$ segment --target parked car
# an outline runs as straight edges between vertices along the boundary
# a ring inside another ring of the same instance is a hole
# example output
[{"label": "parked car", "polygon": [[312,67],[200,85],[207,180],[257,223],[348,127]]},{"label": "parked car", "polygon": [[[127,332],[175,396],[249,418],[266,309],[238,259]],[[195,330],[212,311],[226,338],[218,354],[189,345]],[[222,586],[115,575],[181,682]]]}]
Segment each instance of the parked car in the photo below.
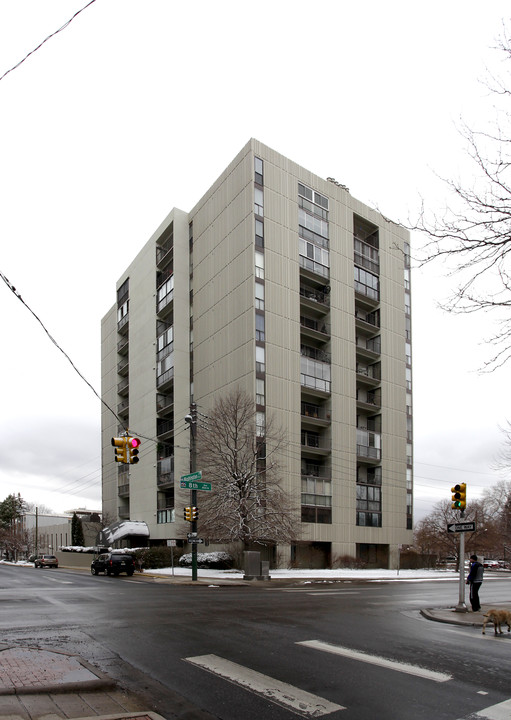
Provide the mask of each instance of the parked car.
[{"label": "parked car", "polygon": [[498,561],[490,559],[484,559],[483,564],[484,568],[493,569],[499,568],[500,566]]},{"label": "parked car", "polygon": [[58,568],[58,559],[54,555],[44,554],[38,554],[34,561],[35,568],[51,567]]},{"label": "parked car", "polygon": [[124,571],[129,576],[134,575],[135,566],[134,559],[131,554],[123,552],[110,552],[103,553],[93,560],[91,564],[91,574],[96,575],[103,571],[106,575],[118,575]]}]

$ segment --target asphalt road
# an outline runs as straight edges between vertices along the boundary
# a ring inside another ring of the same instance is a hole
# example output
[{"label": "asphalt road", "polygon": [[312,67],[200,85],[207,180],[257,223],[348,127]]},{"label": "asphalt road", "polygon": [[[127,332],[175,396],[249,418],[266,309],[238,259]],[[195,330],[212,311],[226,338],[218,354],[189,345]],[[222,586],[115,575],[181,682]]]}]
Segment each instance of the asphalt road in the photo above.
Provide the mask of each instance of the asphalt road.
[{"label": "asphalt road", "polygon": [[[405,582],[345,582],[250,586],[179,585],[136,578],[92,576],[79,571],[23,568],[0,565],[0,627],[2,642],[31,644],[77,653],[149,699],[151,708],[168,718],[219,718],[223,720],[290,720],[297,717],[326,717],[332,720],[462,720],[483,709],[491,720],[511,717],[511,633],[495,639],[492,631],[483,637],[479,628],[451,626],[426,620],[419,613],[420,608],[457,605],[458,587],[454,581]],[[481,594],[483,602],[511,602],[511,579],[486,579]],[[500,716],[494,706],[507,700],[510,704]]]}]

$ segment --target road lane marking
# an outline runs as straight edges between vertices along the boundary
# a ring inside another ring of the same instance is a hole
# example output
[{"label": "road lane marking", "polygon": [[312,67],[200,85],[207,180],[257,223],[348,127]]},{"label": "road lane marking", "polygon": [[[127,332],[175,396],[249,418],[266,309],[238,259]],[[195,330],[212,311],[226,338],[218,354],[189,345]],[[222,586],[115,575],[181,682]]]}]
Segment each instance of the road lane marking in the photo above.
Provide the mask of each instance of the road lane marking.
[{"label": "road lane marking", "polygon": [[185,661],[189,662],[248,690],[296,713],[304,717],[310,717],[314,718],[347,708],[335,704],[320,697],[255,671],[251,670],[240,665],[215,655],[205,655],[185,658]]},{"label": "road lane marking", "polygon": [[479,718],[483,720],[508,720],[511,716],[511,699],[505,701],[489,707],[472,714],[461,720],[475,720]]},{"label": "road lane marking", "polygon": [[303,641],[296,644],[327,652],[371,664],[420,677],[438,682],[445,682],[451,680],[452,676],[410,664],[392,660],[379,656],[373,655],[363,652],[313,639],[312,641]]}]

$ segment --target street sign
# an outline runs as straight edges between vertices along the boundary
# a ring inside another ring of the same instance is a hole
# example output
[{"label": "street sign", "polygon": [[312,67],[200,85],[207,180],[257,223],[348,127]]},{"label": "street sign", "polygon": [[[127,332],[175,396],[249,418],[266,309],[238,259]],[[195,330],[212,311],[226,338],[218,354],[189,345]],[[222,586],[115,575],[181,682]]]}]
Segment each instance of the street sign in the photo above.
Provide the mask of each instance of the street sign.
[{"label": "street sign", "polygon": [[180,484],[180,488],[185,489],[198,490],[207,491],[211,491],[212,487],[211,483],[202,482],[198,482],[187,480],[181,479]]},{"label": "street sign", "polygon": [[181,481],[198,481],[202,479],[202,471],[198,471],[185,475],[181,476]]},{"label": "street sign", "polygon": [[200,544],[204,543],[204,539],[202,538],[189,538],[188,541],[191,544]]},{"label": "street sign", "polygon": [[472,532],[476,530],[476,522],[468,522],[464,523],[454,523],[447,526],[447,533],[464,532],[468,532],[472,531]]}]

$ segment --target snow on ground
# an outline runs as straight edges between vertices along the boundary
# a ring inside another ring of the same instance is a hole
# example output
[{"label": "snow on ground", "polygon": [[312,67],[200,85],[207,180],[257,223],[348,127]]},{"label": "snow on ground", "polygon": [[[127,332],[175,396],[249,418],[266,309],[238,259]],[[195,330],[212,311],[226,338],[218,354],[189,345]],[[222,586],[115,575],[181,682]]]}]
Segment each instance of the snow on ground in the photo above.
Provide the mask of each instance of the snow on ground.
[{"label": "snow on ground", "polygon": [[[392,570],[378,569],[362,570],[338,569],[334,570],[320,569],[272,569],[269,576],[275,580],[284,578],[329,582],[347,580],[366,579],[375,581],[382,580],[405,580],[411,582],[416,581],[457,579],[459,574],[451,570],[431,570],[427,569],[415,570]],[[244,573],[240,570],[227,570],[205,569],[198,568],[198,577],[217,579],[242,579]],[[173,575],[183,577],[191,576],[192,572],[190,568],[183,568],[176,566],[175,568],[145,569],[145,573],[166,576]]]}]

